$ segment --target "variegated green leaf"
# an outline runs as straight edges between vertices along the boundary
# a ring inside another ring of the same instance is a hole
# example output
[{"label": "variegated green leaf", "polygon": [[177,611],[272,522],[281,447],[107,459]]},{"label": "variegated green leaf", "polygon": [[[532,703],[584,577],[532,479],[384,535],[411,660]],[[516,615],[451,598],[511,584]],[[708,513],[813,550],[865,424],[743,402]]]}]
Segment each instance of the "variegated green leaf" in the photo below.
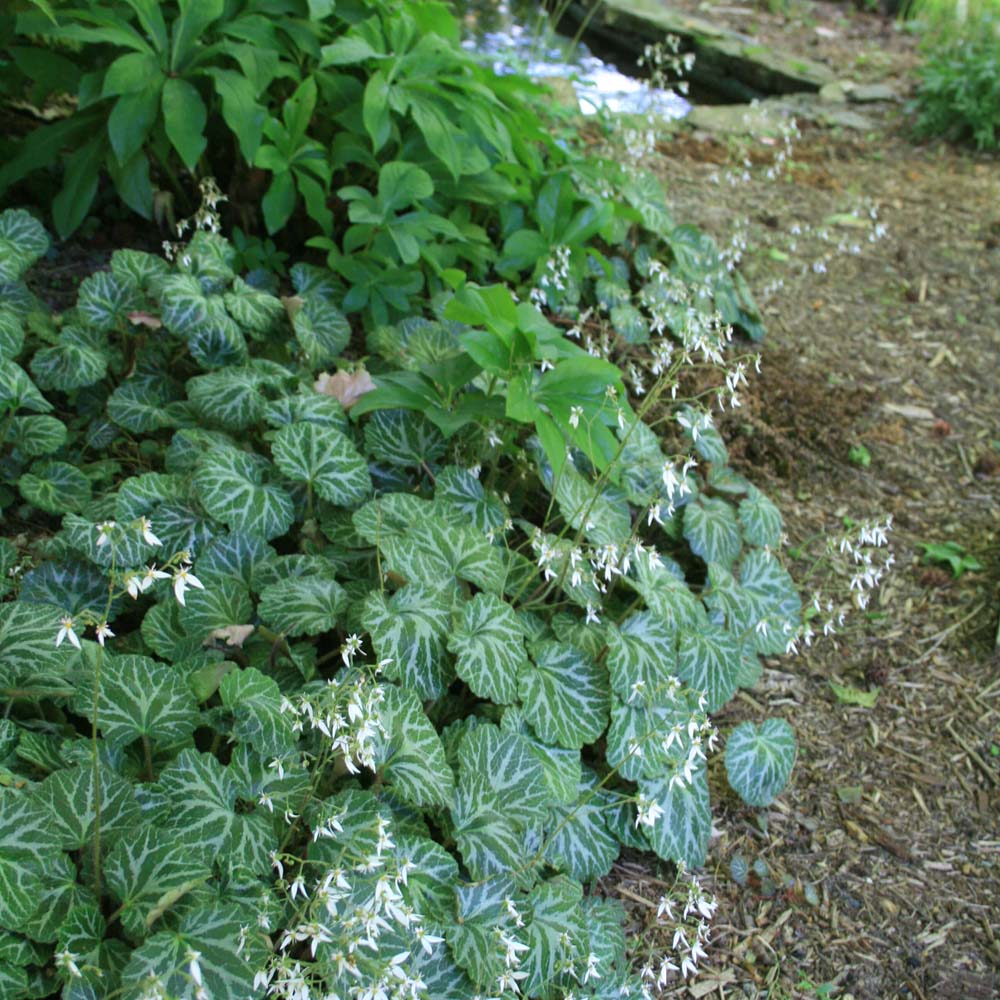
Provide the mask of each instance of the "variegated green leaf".
[{"label": "variegated green leaf", "polygon": [[678,653],[678,675],[695,690],[704,691],[707,696],[707,712],[716,712],[732,698],[736,691],[741,652],[738,644],[732,634],[719,627],[708,625],[697,631],[681,630]]},{"label": "variegated green leaf", "polygon": [[258,611],[263,623],[276,632],[288,636],[317,635],[335,628],[340,613],[347,602],[347,596],[343,588],[333,579],[317,576],[285,578],[267,586],[261,591]]},{"label": "variegated green leaf", "polygon": [[506,901],[515,895],[514,882],[508,877],[500,877],[457,887],[453,907],[457,919],[446,924],[447,942],[456,960],[480,989],[491,989],[495,984],[497,976],[502,969],[503,953],[499,951],[496,930],[509,922]]},{"label": "variegated green leaf", "polygon": [[161,311],[161,319],[167,330],[186,339],[194,335],[208,319],[208,303],[201,284],[196,277],[186,274],[175,274],[163,280],[160,287]]},{"label": "variegated green leaf", "polygon": [[0,852],[0,928],[19,930],[34,912],[41,889],[44,869],[41,863],[27,857]]},{"label": "variegated green leaf", "polygon": [[588,939],[580,910],[583,894],[582,886],[573,879],[560,875],[539,884],[531,892],[528,899],[529,918],[525,929],[521,933],[529,949],[523,954],[519,971],[527,974],[520,984],[525,996],[544,995],[566,965],[586,958],[585,950]]},{"label": "variegated green leaf", "polygon": [[688,586],[679,568],[676,572],[668,565],[663,565],[661,556],[661,565],[651,569],[644,558],[634,564],[635,580],[628,580],[643,598],[649,610],[657,616],[667,628],[673,631],[683,627],[697,629],[707,622],[707,615],[701,602]]},{"label": "variegated green leaf", "polygon": [[173,747],[187,741],[198,723],[197,707],[182,674],[167,665],[143,656],[119,656],[112,658],[106,656],[102,669],[98,710],[98,724],[105,739],[114,747],[125,747],[140,738],[162,747]]},{"label": "variegated green leaf", "polygon": [[694,772],[690,783],[671,783],[671,777],[639,780],[639,789],[648,799],[656,802],[664,812],[651,827],[642,826],[644,835],[652,848],[660,858],[669,861],[683,861],[689,868],[697,868],[704,864],[711,828],[711,810],[705,769],[703,765]]},{"label": "variegated green leaf", "polygon": [[82,849],[90,842],[99,816],[102,841],[109,843],[132,828],[138,816],[138,808],[131,785],[105,768],[99,767],[95,784],[95,770],[88,762],[52,774],[36,788],[35,794],[38,800],[50,813],[49,820],[63,848],[70,851]]},{"label": "variegated green leaf", "polygon": [[756,807],[764,807],[771,804],[787,783],[795,760],[795,738],[793,728],[783,719],[772,718],[764,721],[759,727],[751,722],[744,722],[731,733],[727,741],[725,761],[729,783],[747,804]]},{"label": "variegated green leaf", "polygon": [[0,364],[0,413],[13,412],[21,407],[38,413],[47,413],[53,409],[52,405],[47,401],[22,368],[12,361],[2,360]]},{"label": "variegated green leaf", "polygon": [[135,375],[121,383],[110,396],[107,403],[107,414],[114,423],[133,434],[143,434],[171,425],[172,420],[165,407],[172,394],[169,386],[165,385],[163,378],[143,377]]},{"label": "variegated green leaf", "polygon": [[426,715],[415,692],[387,684],[385,701],[382,711],[384,724],[389,734],[383,742],[376,757],[386,779],[403,800],[417,807],[444,806],[450,803],[453,791],[454,779],[438,733]]},{"label": "variegated green leaf", "polygon": [[204,457],[195,473],[194,482],[199,499],[209,514],[233,529],[259,535],[265,539],[275,538],[285,533],[292,524],[294,509],[291,498],[283,488],[265,481],[271,466],[258,456],[232,450],[212,452]]},{"label": "variegated green leaf", "polygon": [[362,506],[354,513],[352,519],[355,529],[362,538],[371,544],[381,546],[384,540],[392,536],[400,537],[406,534],[411,526],[432,515],[433,507],[430,502],[407,493],[390,493],[375,498]]},{"label": "variegated green leaf", "polygon": [[627,702],[635,693],[651,695],[665,686],[676,672],[676,649],[677,633],[663,619],[651,611],[633,613],[617,627],[612,625],[607,632],[607,661],[612,688],[619,697]]},{"label": "variegated green leaf", "polygon": [[31,371],[38,385],[45,390],[69,391],[93,385],[105,377],[108,363],[107,347],[102,336],[92,331],[72,326],[63,327],[57,344],[37,350],[31,361]]},{"label": "variegated green leaf", "polygon": [[510,704],[516,700],[518,671],[525,658],[523,629],[512,607],[494,594],[480,593],[463,605],[461,620],[448,639],[448,647],[456,658],[455,665],[457,674],[466,682],[474,693],[497,704]]},{"label": "variegated green leaf", "polygon": [[0,304],[0,361],[12,361],[21,351],[24,341],[24,332],[22,320],[15,311],[5,304]]},{"label": "variegated green leaf", "polygon": [[379,592],[373,592],[365,602],[362,619],[365,629],[370,633],[377,657],[392,661],[383,669],[387,676],[413,689],[424,700],[439,698],[453,678],[453,671],[446,652],[446,638],[451,626],[450,602],[438,592],[418,584],[409,584],[387,599]]},{"label": "variegated green leaf", "polygon": [[260,389],[262,380],[260,375],[252,366],[226,367],[220,371],[193,377],[187,383],[187,394],[199,415],[205,420],[231,430],[241,430],[259,423],[263,417],[266,399]]},{"label": "variegated green leaf", "polygon": [[297,738],[291,727],[292,717],[281,712],[282,694],[277,683],[253,667],[230,671],[223,677],[219,689],[223,705],[234,715],[234,734],[239,741],[249,744],[259,753],[266,756],[283,756],[295,746]]},{"label": "variegated green leaf", "polygon": [[744,537],[749,544],[761,547],[777,548],[780,544],[783,528],[782,518],[778,509],[772,501],[756,488],[750,487],[747,498],[741,501],[739,508],[739,518],[743,528]]},{"label": "variegated green leaf", "polygon": [[236,278],[232,285],[231,290],[224,295],[225,308],[242,329],[260,338],[280,327],[286,316],[285,308],[278,297],[259,290],[249,285],[240,278]]},{"label": "variegated green leaf", "polygon": [[519,678],[519,693],[525,717],[543,741],[568,748],[579,748],[596,740],[607,726],[610,703],[609,683],[606,670],[575,648],[563,643],[543,641],[531,649],[532,662],[526,661],[522,666]]},{"label": "variegated green leaf", "polygon": [[16,282],[39,259],[45,254],[49,246],[49,238],[41,223],[24,209],[6,209],[0,216],[0,282]]},{"label": "variegated green leaf", "polygon": [[341,354],[350,340],[351,328],[345,316],[329,302],[316,295],[309,295],[304,298],[302,306],[295,312],[292,323],[296,339],[305,357],[306,365],[315,370],[331,365]]},{"label": "variegated green leaf", "polygon": [[170,265],[163,257],[147,252],[130,249],[120,249],[112,254],[110,265],[111,272],[118,278],[132,278],[140,287],[147,289],[157,281],[166,278],[170,272]]},{"label": "variegated green leaf", "polygon": [[581,755],[579,750],[551,746],[538,739],[527,724],[520,709],[508,708],[504,713],[501,725],[502,731],[518,733],[524,737],[542,765],[545,785],[552,802],[556,804],[565,804],[575,801],[579,784],[581,780]]},{"label": "variegated green leaf", "polygon": [[297,423],[309,423],[332,428],[347,434],[349,427],[348,420],[341,404],[333,397],[310,390],[305,390],[295,395],[285,396],[267,403],[263,419],[272,427],[278,428]]},{"label": "variegated green leaf", "polygon": [[731,566],[742,549],[742,538],[736,514],[729,502],[719,498],[698,497],[684,508],[684,534],[694,553],[708,563],[718,563],[725,566]]},{"label": "variegated green leaf", "polygon": [[126,931],[138,939],[146,936],[148,917],[157,917],[188,891],[207,879],[211,870],[209,856],[190,850],[181,833],[167,834],[150,825],[141,826],[136,836],[121,839],[110,852],[103,868],[108,886],[120,906],[120,918]]},{"label": "variegated green leaf", "polygon": [[365,428],[365,450],[377,459],[395,466],[415,468],[436,463],[445,453],[445,443],[443,435],[432,423],[420,414],[405,410],[379,410],[372,413]]},{"label": "variegated green leaf", "polygon": [[85,324],[98,331],[107,331],[117,327],[121,329],[126,328],[128,314],[141,308],[142,300],[137,281],[129,276],[109,271],[99,271],[84,279],[80,286],[77,303],[78,314]]},{"label": "variegated green leaf", "polygon": [[487,492],[477,477],[467,470],[454,466],[447,466],[437,474],[435,486],[435,507],[445,517],[458,523],[470,523],[483,534],[499,529],[507,519],[508,512],[501,500],[493,492]]},{"label": "variegated green leaf", "polygon": [[56,418],[44,415],[14,417],[8,429],[6,443],[10,444],[26,457],[35,457],[51,454],[59,450],[66,441],[68,432],[65,424]]},{"label": "variegated green leaf", "polygon": [[180,619],[187,634],[204,641],[212,631],[234,625],[243,625],[249,623],[253,616],[253,607],[247,590],[233,579],[208,577],[204,579],[198,578],[203,585],[203,589],[189,588],[185,593],[185,607]]},{"label": "variegated green leaf", "polygon": [[571,804],[556,806],[551,809],[547,829],[552,831],[545,843],[545,858],[557,869],[582,882],[588,882],[606,875],[619,854],[619,843],[609,830],[604,816],[610,801],[607,793],[601,789],[596,775],[588,769],[584,773],[578,786],[576,799]]},{"label": "variegated green leaf", "polygon": [[30,472],[23,474],[18,481],[18,488],[26,501],[46,512],[56,514],[78,511],[91,499],[91,482],[76,466],[63,462],[48,460],[34,463]]},{"label": "variegated green leaf", "polygon": [[303,482],[321,498],[340,506],[354,507],[371,495],[372,487],[367,464],[348,437],[336,429],[307,422],[299,422],[280,428],[273,441],[272,452],[275,463],[284,474],[294,481]]},{"label": "variegated green leaf", "polygon": [[629,510],[625,497],[618,492],[608,489],[595,493],[595,486],[576,469],[570,462],[566,462],[555,482],[553,490],[564,518],[577,530],[582,530],[587,539],[597,545],[613,544],[621,546],[629,539],[632,530]]},{"label": "variegated green leaf", "polygon": [[465,866],[474,879],[483,879],[511,874],[521,883],[534,881],[531,873],[521,869],[527,859],[526,838],[523,829],[502,811],[492,792],[490,778],[478,776],[461,781],[455,793],[451,811],[455,841]]}]

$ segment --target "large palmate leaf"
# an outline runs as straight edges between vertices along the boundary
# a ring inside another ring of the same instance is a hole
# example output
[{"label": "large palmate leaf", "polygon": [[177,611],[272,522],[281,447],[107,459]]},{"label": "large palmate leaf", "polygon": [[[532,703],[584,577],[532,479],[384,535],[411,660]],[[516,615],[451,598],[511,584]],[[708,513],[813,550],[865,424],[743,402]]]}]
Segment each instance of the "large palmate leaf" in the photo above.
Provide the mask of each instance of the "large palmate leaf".
[{"label": "large palmate leaf", "polygon": [[404,534],[379,540],[387,566],[409,581],[440,587],[454,581],[455,577],[473,583],[482,590],[501,594],[506,576],[506,567],[500,550],[469,525],[461,526],[453,525],[432,514],[421,519]]},{"label": "large palmate leaf", "polygon": [[370,496],[372,487],[367,464],[348,437],[334,428],[321,426],[308,422],[297,422],[281,428],[275,436],[272,446],[273,461],[281,471],[292,480],[305,483],[323,499],[340,506],[356,506]]},{"label": "large palmate leaf", "polygon": [[610,798],[598,785],[597,775],[587,769],[579,784],[575,801],[551,809],[547,829],[552,831],[545,844],[545,857],[554,867],[580,881],[587,882],[607,875],[619,853],[620,846],[616,837],[610,832],[605,818]]},{"label": "large palmate leaf", "polygon": [[698,631],[681,630],[678,651],[678,675],[694,689],[705,692],[707,696],[707,712],[715,712],[722,708],[735,694],[741,654],[740,646],[732,634],[716,626],[706,625]]},{"label": "large palmate leaf", "polygon": [[105,738],[112,747],[124,747],[141,738],[161,747],[171,747],[185,742],[193,733],[199,718],[197,706],[183,675],[175,669],[144,656],[119,656],[112,658],[106,656],[102,667],[98,713],[98,724]]},{"label": "large palmate leaf", "polygon": [[762,807],[769,805],[786,785],[794,763],[795,753],[795,741],[794,730],[785,720],[773,718],[765,721],[758,727],[751,722],[744,722],[731,733],[727,741],[725,760],[727,775],[731,786],[749,806]]},{"label": "large palmate leaf", "polygon": [[124,1000],[137,1000],[148,995],[147,990],[151,983],[162,984],[162,991],[175,1000],[196,1000],[199,987],[189,973],[191,952],[196,952],[206,995],[214,1000],[246,1000],[257,995],[252,983],[261,957],[240,944],[245,938],[240,929],[247,924],[247,912],[230,903],[206,903],[188,910],[175,929],[161,930],[145,940],[133,953],[122,975]]},{"label": "large palmate leaf", "polygon": [[585,948],[588,941],[580,909],[584,891],[579,882],[561,874],[534,887],[528,898],[530,917],[522,934],[529,949],[524,953],[519,971],[527,974],[520,984],[525,996],[542,995],[566,965],[586,957]]},{"label": "large palmate leaf", "polygon": [[24,473],[18,481],[18,487],[25,500],[47,513],[57,514],[78,511],[89,501],[91,494],[91,481],[75,466],[64,462],[48,460],[34,463],[30,472]]},{"label": "large palmate leaf", "polygon": [[541,761],[527,738],[519,733],[501,730],[492,725],[484,724],[475,727],[466,733],[459,748],[460,781],[473,785],[483,780],[489,787],[495,805],[500,813],[525,828],[541,825],[545,821],[548,798]]},{"label": "large palmate leaf", "polygon": [[697,868],[704,864],[711,828],[711,811],[705,767],[703,766],[693,773],[691,784],[671,783],[669,776],[654,780],[642,779],[639,783],[640,791],[649,799],[658,803],[663,812],[652,827],[642,827],[643,833],[653,850],[664,860],[684,862],[688,867]]},{"label": "large palmate leaf", "polygon": [[292,323],[296,339],[305,357],[306,365],[315,370],[329,366],[339,357],[350,340],[351,328],[345,316],[329,302],[317,295],[308,295],[294,314]]},{"label": "large palmate leaf", "polygon": [[61,770],[45,779],[35,790],[38,801],[49,810],[51,823],[62,847],[66,850],[79,850],[89,843],[99,817],[102,840],[108,843],[131,828],[137,818],[138,808],[132,786],[105,768],[98,768],[95,782],[95,769],[88,763]]},{"label": "large palmate leaf", "polygon": [[607,662],[612,688],[619,697],[627,701],[636,694],[652,694],[666,685],[676,672],[676,632],[660,617],[650,611],[633,613],[617,627],[611,626],[607,633]]},{"label": "large palmate leaf", "polygon": [[208,878],[211,870],[209,857],[191,850],[180,833],[168,834],[151,825],[142,825],[136,836],[121,839],[110,852],[104,867],[104,873],[110,890],[121,907],[120,918],[126,931],[136,937],[145,936],[148,918],[157,917],[185,893]]},{"label": "large palmate leaf", "polygon": [[377,758],[386,780],[403,800],[417,807],[443,806],[451,802],[454,780],[438,733],[426,715],[415,691],[387,685],[382,717],[389,736],[382,743]]},{"label": "large palmate leaf", "polygon": [[289,577],[264,587],[260,594],[259,614],[263,623],[275,631],[287,636],[317,635],[335,628],[340,613],[347,602],[347,594],[335,580],[324,576]]},{"label": "large palmate leaf", "polygon": [[610,703],[610,695],[607,671],[573,646],[555,641],[544,641],[531,648],[532,662],[526,661],[522,666],[519,678],[519,695],[522,703],[524,716],[543,740],[563,747],[577,749],[597,739],[607,726]]},{"label": "large palmate leaf", "polygon": [[691,547],[692,551],[706,562],[730,566],[735,560],[743,547],[739,523],[735,511],[727,501],[719,498],[699,497],[684,508],[684,535]]},{"label": "large palmate leaf", "polygon": [[218,690],[223,704],[234,716],[233,732],[239,741],[248,744],[261,754],[267,756],[279,756],[288,752],[296,744],[297,738],[292,728],[292,718],[281,711],[282,695],[277,683],[253,667],[230,671],[222,680]]},{"label": "large palmate leaf", "polygon": [[231,772],[210,755],[186,748],[159,777],[158,786],[165,796],[165,808],[161,816],[161,824],[165,830],[183,834],[185,843],[191,851],[202,853],[209,857],[224,857],[231,867],[244,867],[261,874],[271,869],[267,854],[277,846],[270,824],[258,813],[236,814],[235,807],[239,788]]},{"label": "large palmate leaf", "polygon": [[383,669],[387,676],[411,688],[424,700],[440,697],[454,676],[446,651],[446,638],[451,626],[450,601],[440,592],[418,584],[409,584],[387,599],[381,592],[373,592],[364,603],[362,623],[371,636],[377,656],[392,661]]},{"label": "large palmate leaf", "polygon": [[455,665],[457,674],[466,682],[474,693],[497,704],[510,704],[516,700],[518,671],[525,657],[523,628],[512,607],[493,594],[480,593],[463,605],[460,621],[449,636],[448,647],[456,658]]},{"label": "large palmate leaf", "polygon": [[196,470],[194,483],[200,501],[210,515],[227,524],[231,529],[259,535],[265,539],[275,538],[285,533],[291,525],[294,517],[294,507],[291,497],[279,486],[267,483],[265,478],[270,469],[270,464],[260,457],[230,449],[212,452],[204,457]]},{"label": "large palmate leaf", "polygon": [[761,547],[775,548],[780,544],[783,527],[781,514],[773,502],[756,488],[750,487],[747,498],[741,501],[739,508],[739,518],[743,528],[744,537],[749,544]]}]

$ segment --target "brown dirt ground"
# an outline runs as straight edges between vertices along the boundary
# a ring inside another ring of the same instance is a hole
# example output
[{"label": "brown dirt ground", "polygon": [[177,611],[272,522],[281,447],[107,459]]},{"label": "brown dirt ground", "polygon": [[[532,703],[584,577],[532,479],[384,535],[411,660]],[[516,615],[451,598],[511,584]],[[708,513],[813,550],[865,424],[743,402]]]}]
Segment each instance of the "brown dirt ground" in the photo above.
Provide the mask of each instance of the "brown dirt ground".
[{"label": "brown dirt ground", "polygon": [[[896,566],[870,610],[881,616],[795,657],[770,661],[759,688],[737,700],[719,721],[724,728],[743,719],[788,718],[798,731],[799,756],[789,789],[763,814],[743,807],[721,788],[708,880],[721,901],[712,947],[700,979],[667,989],[670,997],[983,999],[1000,995],[1000,454],[1000,162],[942,146],[915,146],[897,112],[882,117],[878,133],[864,136],[807,128],[794,147],[793,164],[778,182],[765,177],[774,146],[682,133],[661,143],[656,168],[666,181],[675,218],[700,224],[726,245],[738,220],[750,246],[741,266],[764,309],[769,331],[763,346],[764,367],[744,404],[726,423],[735,462],[781,506],[793,546],[839,527],[842,519],[894,514]],[[623,889],[637,935],[652,927],[652,906],[661,887],[642,862],[620,864],[608,887]],[[918,541],[960,541],[985,567],[961,577],[923,565]],[[871,229],[831,226],[829,217],[874,206],[888,234],[870,244]],[[885,25],[876,19],[854,17],[855,57],[881,48]],[[873,708],[840,704],[829,681],[879,691]],[[742,888],[729,877],[729,862],[736,855],[766,863]],[[753,162],[748,182],[712,184],[712,174],[742,174],[746,156]],[[795,19],[786,23],[786,48],[813,36]],[[847,458],[854,445],[867,447],[872,464],[860,469]],[[837,251],[841,240],[862,244],[860,255]],[[903,45],[889,75],[911,57]],[[780,19],[766,20],[774,40]]]}]

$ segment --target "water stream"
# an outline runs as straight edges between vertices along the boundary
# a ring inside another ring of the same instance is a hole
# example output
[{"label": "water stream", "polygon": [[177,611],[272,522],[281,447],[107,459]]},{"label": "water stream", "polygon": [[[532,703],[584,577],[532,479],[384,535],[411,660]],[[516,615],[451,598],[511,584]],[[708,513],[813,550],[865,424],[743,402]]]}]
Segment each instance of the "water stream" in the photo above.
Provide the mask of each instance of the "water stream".
[{"label": "water stream", "polygon": [[582,114],[592,115],[602,111],[675,119],[684,117],[691,109],[690,103],[673,90],[654,88],[647,82],[626,75],[595,55],[581,42],[577,43],[552,31],[545,14],[537,4],[512,6],[502,0],[498,3],[454,0],[453,5],[465,33],[464,47],[488,60],[497,74],[521,72],[535,79],[565,79],[572,82]]}]

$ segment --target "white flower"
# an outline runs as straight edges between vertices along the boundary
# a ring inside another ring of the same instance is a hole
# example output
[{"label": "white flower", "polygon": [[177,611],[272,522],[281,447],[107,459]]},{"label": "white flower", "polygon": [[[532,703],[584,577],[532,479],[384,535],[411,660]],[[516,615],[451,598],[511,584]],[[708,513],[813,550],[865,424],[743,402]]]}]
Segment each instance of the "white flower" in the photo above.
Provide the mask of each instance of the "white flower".
[{"label": "white flower", "polygon": [[57,648],[61,645],[64,640],[68,640],[77,650],[81,649],[81,643],[79,638],[75,631],[75,623],[71,617],[66,617],[61,619],[60,624],[61,626],[57,635],[55,642]]},{"label": "white flower", "polygon": [[98,531],[97,547],[101,547],[109,543],[112,530],[116,527],[116,522],[112,520],[101,522],[97,527]]},{"label": "white flower", "polygon": [[96,638],[99,644],[104,647],[106,638],[113,638],[115,634],[109,627],[106,621],[96,626]]},{"label": "white flower", "polygon": [[181,605],[185,605],[184,593],[190,587],[197,589],[204,589],[204,585],[190,571],[191,566],[182,566],[175,571],[173,578],[173,587],[176,598]]},{"label": "white flower", "polygon": [[[139,592],[144,592],[154,585],[156,580],[169,578],[170,574],[160,570],[159,571],[154,564],[147,567],[143,575],[138,582],[138,588]],[[130,587],[129,592],[133,593]]]},{"label": "white flower", "polygon": [[570,410],[569,423],[574,429],[578,427],[580,419],[583,415],[583,408],[577,405],[573,405]]},{"label": "white flower", "polygon": [[81,957],[67,949],[65,949],[55,955],[56,964],[57,968],[64,970],[73,978],[80,978],[82,974],[77,964],[77,960]]},{"label": "white flower", "polygon": [[153,533],[151,521],[145,517],[139,517],[138,522],[139,528],[143,538],[146,543],[157,547],[163,544],[161,540]]},{"label": "white flower", "polygon": [[600,619],[598,614],[599,608],[588,602],[586,609],[586,624],[600,624]]}]

